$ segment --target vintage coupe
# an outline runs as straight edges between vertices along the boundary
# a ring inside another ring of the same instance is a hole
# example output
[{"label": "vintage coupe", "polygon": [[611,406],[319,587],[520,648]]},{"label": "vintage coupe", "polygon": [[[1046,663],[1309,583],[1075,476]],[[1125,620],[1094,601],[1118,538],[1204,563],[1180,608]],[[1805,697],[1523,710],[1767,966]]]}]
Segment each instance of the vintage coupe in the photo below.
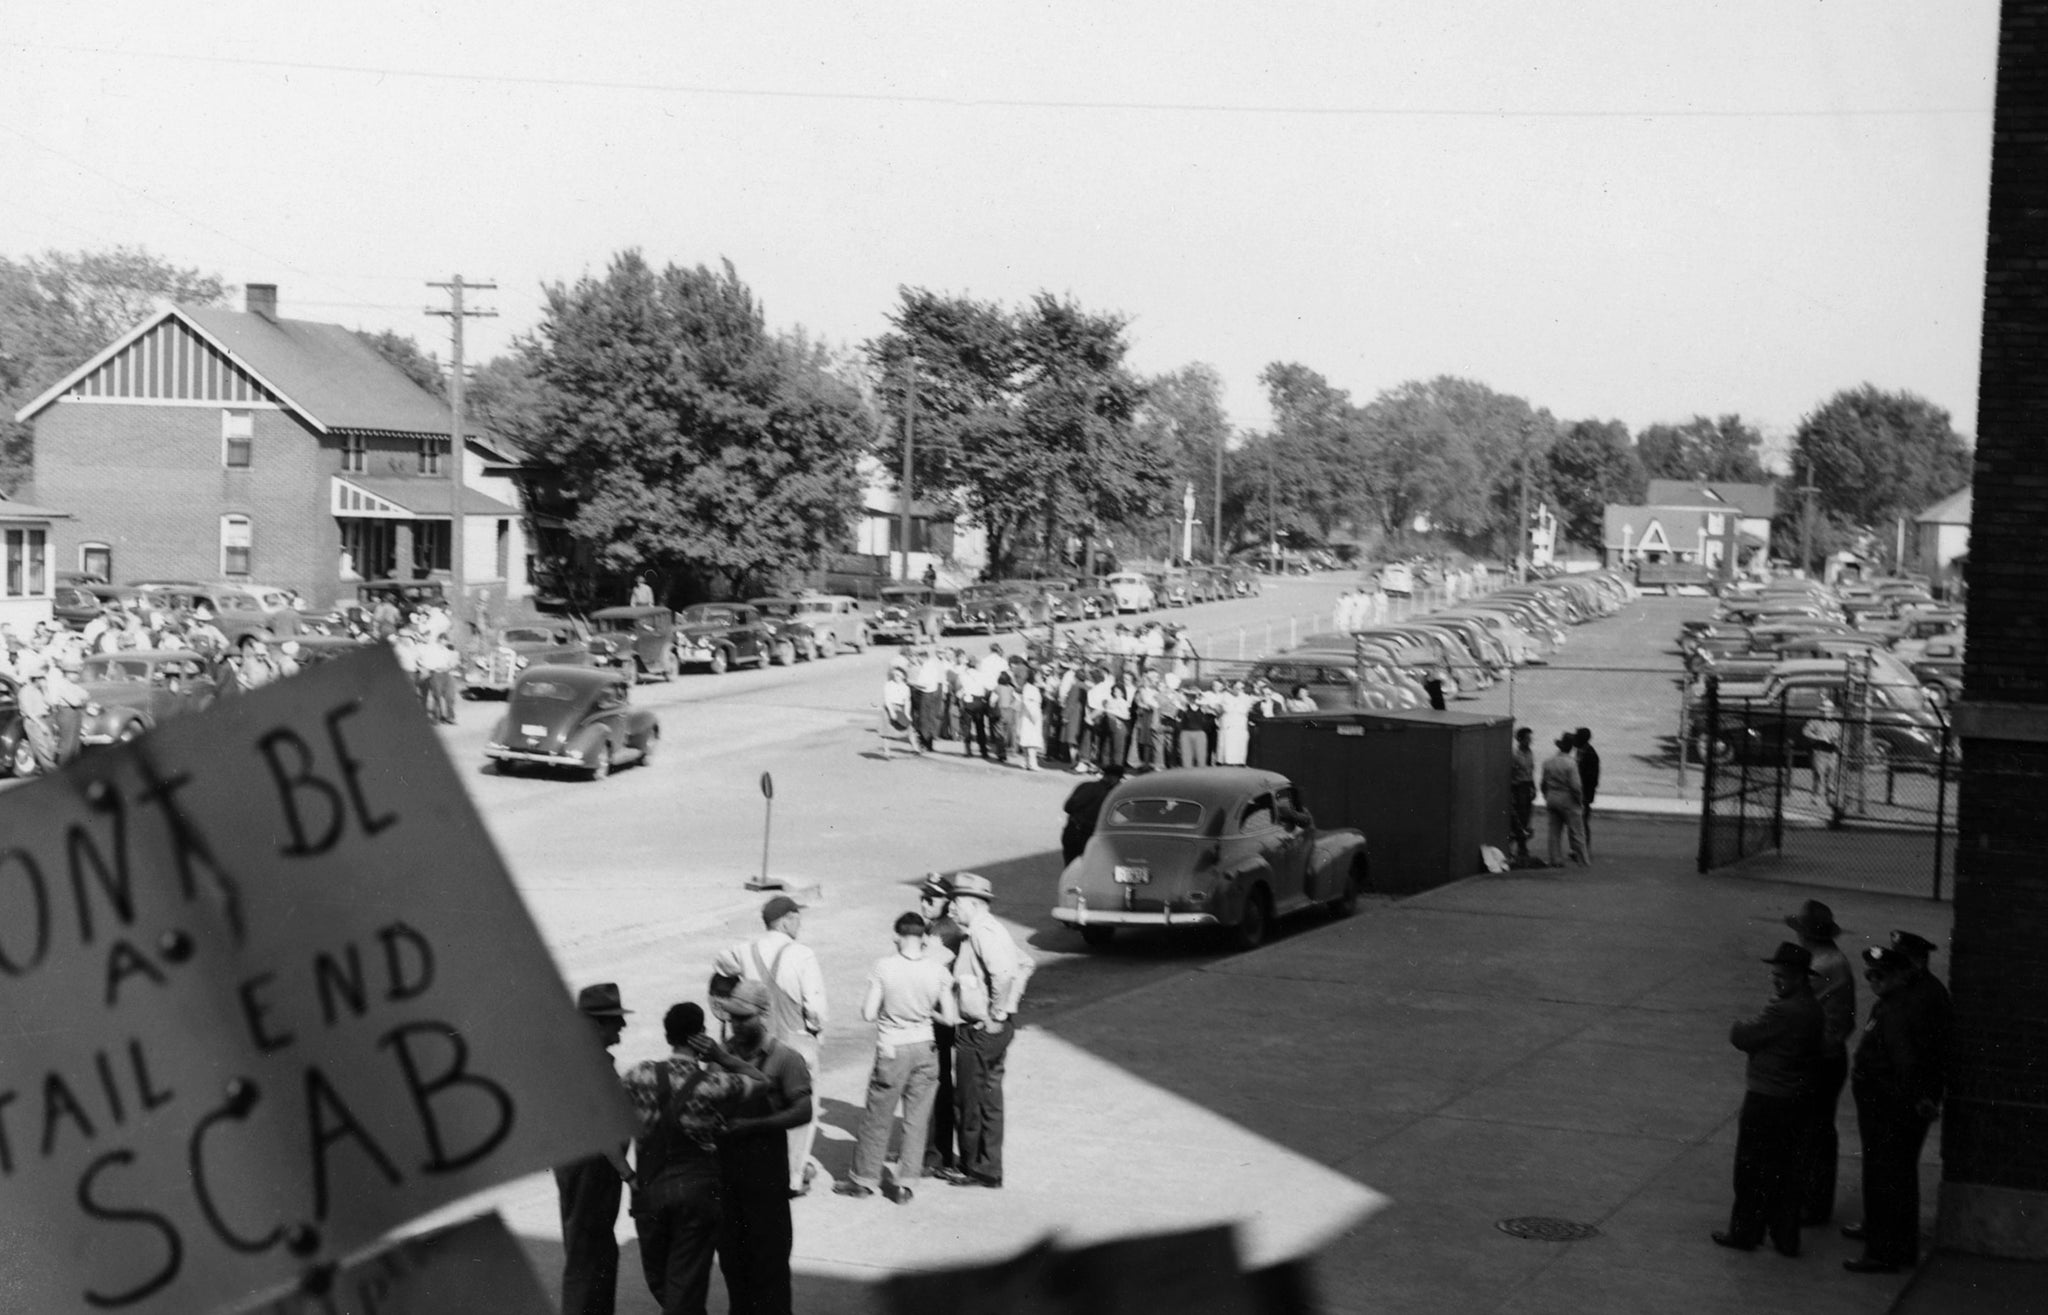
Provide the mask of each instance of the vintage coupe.
[{"label": "vintage coupe", "polygon": [[722,674],[738,664],[751,664],[766,668],[773,659],[777,636],[752,606],[728,603],[706,603],[685,608],[679,617],[676,646],[681,662],[705,666],[713,674]]},{"label": "vintage coupe", "polygon": [[474,696],[486,691],[508,694],[519,674],[531,666],[550,665],[589,666],[597,661],[590,648],[591,633],[579,619],[551,618],[507,624],[498,634],[496,643],[475,655],[465,675],[467,694]]},{"label": "vintage coupe", "polygon": [[136,650],[87,657],[78,678],[88,697],[82,720],[81,742],[87,746],[129,742],[167,718],[204,709],[215,699],[217,688],[208,659],[199,653],[185,650]]},{"label": "vintage coupe", "polygon": [[619,606],[599,609],[589,616],[593,635],[588,646],[598,664],[641,676],[654,676],[665,681],[673,679],[681,666],[676,650],[676,616],[669,608],[658,606]]},{"label": "vintage coupe", "polygon": [[958,596],[954,593],[919,584],[887,586],[880,591],[880,603],[869,631],[876,642],[936,642],[944,633],[958,604]]},{"label": "vintage coupe", "polygon": [[632,676],[627,670],[558,665],[531,667],[521,674],[508,696],[506,713],[494,729],[484,752],[507,774],[528,766],[579,771],[593,781],[605,778],[615,766],[636,762],[649,764],[660,739],[660,728],[654,712],[631,705]]},{"label": "vintage coupe", "polygon": [[835,656],[844,649],[862,653],[870,644],[868,618],[859,600],[850,596],[807,593],[784,597],[755,598],[749,602],[773,629],[778,643],[777,660],[786,664],[798,658],[805,660]]},{"label": "vintage coupe", "polygon": [[1224,928],[1235,946],[1248,949],[1262,942],[1276,917],[1319,906],[1341,916],[1354,911],[1368,878],[1365,836],[1353,828],[1318,831],[1285,775],[1253,768],[1211,767],[1167,770],[1133,777],[1115,788],[1104,801],[1097,826],[1082,853],[1062,872],[1053,918],[1077,928],[1088,945],[1106,945],[1119,927]]}]

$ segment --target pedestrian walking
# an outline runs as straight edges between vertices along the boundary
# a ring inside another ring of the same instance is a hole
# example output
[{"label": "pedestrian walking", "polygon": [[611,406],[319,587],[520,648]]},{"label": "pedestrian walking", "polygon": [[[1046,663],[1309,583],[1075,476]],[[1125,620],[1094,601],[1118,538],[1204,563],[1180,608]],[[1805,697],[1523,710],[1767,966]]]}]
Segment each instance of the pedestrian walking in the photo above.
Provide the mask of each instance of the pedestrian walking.
[{"label": "pedestrian walking", "polygon": [[1843,1227],[1844,1236],[1863,1242],[1863,1254],[1843,1264],[1854,1273],[1893,1273],[1918,1262],[1920,1224],[1919,1157],[1944,1094],[1951,1019],[1944,990],[1938,994],[1922,982],[1926,970],[1896,948],[1874,947],[1863,951],[1866,973],[1875,997],[1852,1058],[1850,1086],[1857,1113],[1862,1152],[1863,1222]]},{"label": "pedestrian walking", "polygon": [[[631,1177],[622,1148],[554,1167],[564,1249],[561,1311],[565,1315],[614,1315],[619,1256],[615,1230],[625,1181]],[[627,1013],[616,983],[601,983],[581,988],[576,1007],[590,1021],[602,1047],[610,1051],[621,1039]]]},{"label": "pedestrian walking", "polygon": [[946,668],[936,649],[926,649],[914,654],[908,677],[912,700],[912,711],[919,747],[927,753],[933,750],[942,726],[944,711]]},{"label": "pedestrian walking", "polygon": [[763,1080],[743,1097],[729,1117],[716,1145],[723,1209],[715,1246],[726,1285],[730,1315],[790,1315],[792,1304],[790,1258],[793,1241],[788,1164],[791,1133],[813,1122],[813,1068],[791,1047],[768,1035],[771,990],[760,981],[741,981],[723,1003],[732,1029],[731,1048],[734,1057],[758,1070]]},{"label": "pedestrian walking", "polygon": [[[767,988],[770,1004],[764,1021],[769,1035],[796,1052],[814,1074],[819,1068],[821,1038],[827,1022],[826,989],[816,953],[799,941],[803,906],[787,896],[777,895],[764,902],[761,915],[765,930],[759,938],[720,953],[713,969],[720,976],[760,982]],[[810,1119],[787,1133],[789,1191],[796,1196],[806,1193],[817,1170],[810,1156],[816,1133],[816,1107]],[[713,998],[713,1012],[723,1017],[726,1009],[721,999]]]},{"label": "pedestrian walking", "polygon": [[1533,728],[1522,727],[1515,730],[1510,767],[1511,826],[1519,861],[1526,863],[1530,861],[1529,843],[1533,837],[1532,813],[1536,794],[1536,766],[1532,746]]},{"label": "pedestrian walking", "polygon": [[1747,1054],[1746,1092],[1739,1119],[1734,1168],[1734,1201],[1727,1229],[1710,1235],[1716,1245],[1751,1251],[1768,1235],[1775,1250],[1786,1257],[1799,1255],[1805,1160],[1813,1069],[1822,1052],[1823,1015],[1810,983],[1811,954],[1795,943],[1783,942],[1765,963],[1771,966],[1773,997],[1760,1015],[1735,1023],[1730,1031],[1730,1043]]},{"label": "pedestrian walking", "polygon": [[[955,1024],[935,1018],[932,1027],[937,1069],[937,1089],[931,1117],[931,1131],[926,1143],[924,1172],[928,1176],[942,1176],[942,1171],[952,1171],[957,1165],[954,1098],[954,1057],[957,1029]],[[919,912],[927,924],[927,958],[947,969],[949,974],[966,933],[951,916],[951,886],[939,872],[926,872],[919,889]]]},{"label": "pedestrian walking", "polygon": [[965,871],[952,879],[954,915],[965,933],[952,969],[960,1022],[955,1053],[955,1091],[959,1165],[946,1180],[958,1185],[1000,1188],[1003,1184],[1003,1145],[1005,1122],[1003,1087],[1007,1053],[1015,1032],[1015,1022],[1034,964],[990,912],[994,888],[985,876]]},{"label": "pedestrian walking", "polygon": [[908,754],[917,757],[921,752],[912,718],[913,691],[907,682],[905,670],[901,665],[892,665],[886,677],[881,703],[882,721],[882,754],[885,759],[894,756],[897,740],[901,739]]},{"label": "pedestrian walking", "polygon": [[636,1117],[635,1180],[631,1209],[639,1242],[644,1278],[663,1315],[704,1315],[718,1231],[725,1211],[715,1144],[726,1120],[764,1076],[706,1035],[702,1007],[688,1001],[671,1007],[664,1016],[664,1035],[672,1049],[668,1058],[643,1062],[628,1070],[622,1079]]},{"label": "pedestrian walking", "polygon": [[1541,765],[1539,783],[1549,816],[1548,858],[1550,866],[1562,867],[1568,858],[1565,841],[1569,838],[1569,858],[1574,862],[1584,863],[1584,840],[1581,820],[1582,790],[1576,762],[1572,754],[1573,737],[1566,733],[1555,740],[1556,752]]},{"label": "pedestrian walking", "polygon": [[1821,1005],[1823,1024],[1821,1056],[1815,1067],[1810,1103],[1803,1197],[1802,1223],[1811,1227],[1829,1222],[1833,1214],[1839,1155],[1836,1115],[1840,1096],[1848,1077],[1847,1041],[1855,1029],[1856,999],[1853,968],[1835,942],[1840,931],[1827,904],[1808,899],[1797,914],[1784,919],[1812,958],[1811,971],[1816,998]]},{"label": "pedestrian walking", "polygon": [[[897,1204],[910,1204],[925,1163],[925,1145],[938,1092],[938,1068],[933,1025],[959,1022],[949,967],[928,956],[930,926],[919,913],[904,913],[894,922],[894,952],[876,961],[870,974],[862,1008],[862,1018],[876,1024],[876,1053],[869,1079],[865,1108],[856,1137],[855,1160],[848,1180],[833,1187],[837,1194],[867,1198],[879,1190]],[[893,1177],[885,1181],[883,1173],[900,1103],[902,1111],[902,1140]]]},{"label": "pedestrian walking", "polygon": [[1578,727],[1573,733],[1575,758],[1579,769],[1582,792],[1580,816],[1586,859],[1591,860],[1591,820],[1594,802],[1600,782],[1601,762],[1599,753],[1593,746],[1590,728]]}]

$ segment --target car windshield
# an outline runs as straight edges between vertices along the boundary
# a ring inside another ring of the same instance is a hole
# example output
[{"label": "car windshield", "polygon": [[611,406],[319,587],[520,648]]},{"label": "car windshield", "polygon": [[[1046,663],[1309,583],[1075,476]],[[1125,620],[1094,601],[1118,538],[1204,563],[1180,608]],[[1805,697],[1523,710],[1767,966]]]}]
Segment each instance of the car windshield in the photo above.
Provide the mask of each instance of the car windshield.
[{"label": "car windshield", "polygon": [[520,700],[572,701],[578,696],[575,687],[563,682],[548,680],[529,680],[517,687]]},{"label": "car windshield", "polygon": [[96,658],[85,663],[81,676],[82,681],[100,683],[145,683],[149,680],[151,668],[149,662],[130,659]]},{"label": "car windshield", "polygon": [[1109,825],[1116,826],[1194,830],[1200,826],[1205,812],[1201,805],[1185,799],[1150,797],[1140,797],[1120,801],[1111,811],[1108,819]]},{"label": "car windshield", "polygon": [[513,627],[504,631],[503,640],[507,643],[534,643],[541,644],[558,642],[557,633],[546,628],[526,627]]},{"label": "car windshield", "polygon": [[733,611],[728,607],[699,605],[685,609],[681,617],[685,624],[731,624],[736,620]]},{"label": "car windshield", "polygon": [[796,603],[784,600],[766,600],[753,604],[764,615],[775,617],[789,617],[795,615],[799,609]]},{"label": "car windshield", "polygon": [[594,628],[605,633],[630,633],[634,631],[640,619],[632,616],[597,617],[594,622]]}]

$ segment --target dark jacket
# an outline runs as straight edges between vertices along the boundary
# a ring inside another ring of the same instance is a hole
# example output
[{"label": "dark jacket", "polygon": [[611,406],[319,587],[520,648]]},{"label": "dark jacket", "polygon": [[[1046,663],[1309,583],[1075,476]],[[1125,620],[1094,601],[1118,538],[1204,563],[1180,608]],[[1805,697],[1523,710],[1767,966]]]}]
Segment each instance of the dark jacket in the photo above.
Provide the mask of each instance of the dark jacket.
[{"label": "dark jacket", "polygon": [[1576,755],[1581,781],[1584,801],[1589,804],[1593,801],[1600,783],[1601,769],[1600,755],[1592,745],[1588,744],[1577,747]]},{"label": "dark jacket", "polygon": [[1946,988],[1924,972],[1874,1001],[1853,1058],[1852,1075],[1857,1097],[1911,1103],[1926,1100],[1939,1102],[1944,1095],[1951,1014]]},{"label": "dark jacket", "polygon": [[1730,1043],[1747,1053],[1746,1090],[1763,1095],[1795,1099],[1808,1093],[1814,1068],[1822,1053],[1823,1022],[1821,1006],[1808,985],[1803,983],[1789,994],[1771,1001],[1758,1016],[1732,1025]]},{"label": "dark jacket", "polygon": [[1111,791],[1119,782],[1106,777],[1097,777],[1083,782],[1072,791],[1064,806],[1067,818],[1061,837],[1063,862],[1071,863],[1085,848],[1096,827],[1103,804]]}]

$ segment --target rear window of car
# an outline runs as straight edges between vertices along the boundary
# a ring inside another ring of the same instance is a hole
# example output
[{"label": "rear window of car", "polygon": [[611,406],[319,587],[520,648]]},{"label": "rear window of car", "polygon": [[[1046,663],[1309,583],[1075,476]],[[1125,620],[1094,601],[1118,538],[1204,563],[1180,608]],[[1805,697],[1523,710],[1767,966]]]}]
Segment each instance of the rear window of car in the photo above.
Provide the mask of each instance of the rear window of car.
[{"label": "rear window of car", "polygon": [[684,621],[689,624],[732,624],[735,619],[731,609],[722,607],[714,608],[689,608],[684,614]]},{"label": "rear window of car", "polygon": [[504,643],[552,643],[558,641],[555,632],[541,628],[509,628],[504,633]]},{"label": "rear window of car", "polygon": [[1140,797],[1120,801],[1110,811],[1108,821],[1111,826],[1119,826],[1194,830],[1200,827],[1205,811],[1200,804],[1184,799],[1152,797]]},{"label": "rear window of car", "polygon": [[577,696],[574,686],[561,682],[545,680],[529,680],[518,687],[519,698],[526,700],[571,701]]},{"label": "rear window of car", "polygon": [[636,617],[601,617],[594,620],[594,628],[600,632],[611,633],[631,633],[636,627]]},{"label": "rear window of car", "polygon": [[109,683],[146,683],[151,675],[149,662],[115,659],[104,659],[86,662],[81,674],[81,679],[88,682]]}]

